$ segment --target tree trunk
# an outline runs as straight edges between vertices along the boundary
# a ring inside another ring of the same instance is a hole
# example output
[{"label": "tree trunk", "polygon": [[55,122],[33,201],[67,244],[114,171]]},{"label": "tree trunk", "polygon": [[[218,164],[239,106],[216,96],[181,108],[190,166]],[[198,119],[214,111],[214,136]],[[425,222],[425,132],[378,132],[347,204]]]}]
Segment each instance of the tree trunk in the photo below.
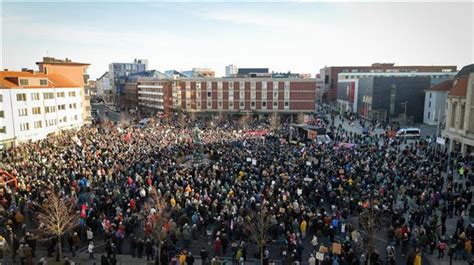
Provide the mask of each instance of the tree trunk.
[{"label": "tree trunk", "polygon": [[263,264],[264,255],[263,246],[260,246],[260,265],[264,265]]},{"label": "tree trunk", "polygon": [[157,260],[158,258],[158,264],[161,265],[161,242],[159,242],[158,245],[158,255]]},{"label": "tree trunk", "polygon": [[58,256],[57,261],[59,261],[61,259],[62,253],[61,239],[61,235],[59,235],[58,238]]}]

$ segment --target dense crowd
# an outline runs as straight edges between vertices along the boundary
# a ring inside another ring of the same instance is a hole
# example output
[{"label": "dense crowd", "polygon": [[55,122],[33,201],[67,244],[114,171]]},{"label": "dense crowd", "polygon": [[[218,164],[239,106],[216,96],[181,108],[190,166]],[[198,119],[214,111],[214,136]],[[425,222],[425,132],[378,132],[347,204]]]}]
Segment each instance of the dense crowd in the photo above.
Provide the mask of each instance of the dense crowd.
[{"label": "dense crowd", "polygon": [[[105,242],[105,254],[101,258],[102,264],[115,264],[115,254],[129,254],[137,258],[160,260],[162,264],[194,264],[194,257],[190,250],[193,241],[208,237],[210,248],[206,245],[195,255],[207,263],[218,265],[224,262],[223,257],[232,257],[233,263],[242,264],[248,260],[259,260],[262,252],[264,264],[272,264],[277,260],[287,264],[350,264],[383,263],[394,264],[397,256],[408,264],[421,265],[423,254],[438,251],[438,258],[451,257],[470,260],[474,228],[469,221],[469,211],[472,199],[471,185],[473,178],[472,157],[453,153],[449,162],[446,151],[424,141],[394,141],[383,135],[365,136],[347,132],[342,126],[335,126],[334,119],[325,125],[333,139],[332,143],[292,144],[287,137],[293,134],[285,120],[279,129],[267,135],[251,134],[248,130],[273,130],[267,121],[247,120],[245,126],[233,119],[189,120],[151,118],[146,126],[118,126],[111,124],[94,125],[36,142],[28,143],[3,152],[0,167],[18,177],[18,190],[8,189],[2,196],[3,211],[0,226],[0,247],[4,244],[22,264],[31,264],[38,244],[46,246],[48,255],[58,254],[59,246],[74,254],[82,246],[86,246],[91,259],[96,259],[94,243]],[[77,227],[63,236],[62,247],[55,238],[39,242],[35,232],[41,224],[35,223],[35,214],[52,192],[75,201],[80,220]],[[149,206],[151,194],[157,194],[166,202],[162,211],[167,214],[163,227],[166,234],[159,245],[150,223],[150,218],[157,210]],[[264,207],[268,221],[268,238],[263,249],[257,248],[251,224]],[[206,159],[196,166],[188,161],[197,149],[192,137],[196,126],[201,130],[202,152]],[[457,221],[454,233],[447,234],[447,222],[453,218]],[[335,250],[332,243],[340,243],[341,250]],[[325,252],[323,260],[318,260],[320,252]],[[355,144],[348,147],[338,143]]]}]

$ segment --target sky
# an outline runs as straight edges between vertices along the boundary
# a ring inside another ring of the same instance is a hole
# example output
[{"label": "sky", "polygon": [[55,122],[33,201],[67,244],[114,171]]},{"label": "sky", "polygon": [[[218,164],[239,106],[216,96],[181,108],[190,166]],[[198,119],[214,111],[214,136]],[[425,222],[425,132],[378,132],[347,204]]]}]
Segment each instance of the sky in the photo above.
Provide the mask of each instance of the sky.
[{"label": "sky", "polygon": [[474,6],[473,2],[455,3],[402,3],[366,2],[358,3],[324,2],[311,3],[303,2],[265,3],[234,2],[230,3],[139,2],[19,2],[3,1],[1,5],[1,69],[17,70],[26,67],[37,70],[35,63],[45,56],[68,58],[78,62],[90,63],[89,72],[92,78],[100,77],[108,68],[110,62],[132,62],[134,58],[149,59],[149,68],[162,71],[170,69],[187,70],[196,67],[208,67],[215,70],[217,76],[225,75],[225,65],[233,64],[239,67],[267,67],[274,71],[309,73],[313,75],[326,66],[355,65],[369,65],[376,62],[400,65],[456,65],[460,67],[474,62]]}]

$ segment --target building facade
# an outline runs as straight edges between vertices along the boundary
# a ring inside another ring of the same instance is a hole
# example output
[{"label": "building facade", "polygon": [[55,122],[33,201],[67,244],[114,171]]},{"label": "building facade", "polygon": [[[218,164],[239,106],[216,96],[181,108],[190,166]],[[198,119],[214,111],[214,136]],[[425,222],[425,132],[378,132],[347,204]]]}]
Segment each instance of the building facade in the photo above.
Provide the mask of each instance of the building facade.
[{"label": "building facade", "polygon": [[230,64],[225,67],[225,77],[235,77],[233,76],[237,74],[238,69],[236,65]]},{"label": "building facade", "polygon": [[39,71],[48,74],[58,74],[64,77],[78,86],[82,88],[81,95],[82,100],[81,103],[83,118],[84,122],[90,124],[92,122],[89,87],[88,84],[89,76],[87,70],[90,64],[74,62],[67,58],[63,60],[50,57],[43,57],[43,61],[35,63],[39,66]]},{"label": "building facade", "polygon": [[430,85],[435,85],[444,81],[454,78],[457,72],[387,72],[381,73],[340,73],[338,76],[338,85],[337,90],[336,105],[337,109],[341,112],[351,111],[352,112],[358,112],[358,101],[354,99],[357,98],[359,86],[358,80],[361,78],[380,77],[395,77],[400,78],[423,77],[430,77]]},{"label": "building facade", "polygon": [[110,73],[106,72],[96,80],[97,94],[97,95],[103,99],[105,103],[110,104],[113,102],[113,97],[112,88],[110,82],[109,74]]},{"label": "building facade", "polygon": [[156,111],[161,111],[169,114],[172,110],[172,97],[173,99],[172,90],[172,85],[175,81],[165,79],[149,78],[139,78],[135,85],[137,89],[137,97],[138,107],[143,110]]},{"label": "building facade", "polygon": [[474,72],[455,78],[452,89],[448,93],[447,103],[448,107],[446,118],[446,129],[442,132],[442,136],[449,139],[449,151],[460,152],[464,155],[469,154],[474,154]]},{"label": "building facade", "polygon": [[[421,72],[452,73],[456,72],[457,68],[456,66],[396,66],[392,63],[375,63],[370,66],[335,66],[327,67],[320,69],[320,74],[324,81],[323,99],[327,101],[334,102],[337,98],[337,90],[339,78],[340,73],[352,74],[361,73],[370,73],[374,74],[391,73],[404,73],[408,72],[412,73]],[[349,79],[354,79],[349,76],[348,80]]]},{"label": "building facade", "polygon": [[316,79],[310,79],[259,78],[208,78],[206,79],[185,79],[172,83],[173,104],[173,108],[177,109],[181,109],[188,112],[214,112],[245,113],[249,112],[262,113],[280,112],[284,113],[301,112],[312,112],[315,110],[316,90]]},{"label": "building facade", "polygon": [[424,100],[424,90],[430,87],[430,77],[424,76],[416,77],[368,77],[358,79],[357,99],[353,99],[357,101],[357,114],[370,120],[377,120],[382,122],[391,121],[407,117],[410,122],[422,122],[424,108],[423,104]]},{"label": "building facade", "polygon": [[134,73],[143,72],[148,70],[148,61],[143,59],[134,59],[133,63],[113,63],[109,64],[108,78],[110,79],[110,84],[114,98],[113,103],[118,105],[119,101],[119,97],[124,91],[124,87],[127,82],[127,77]]},{"label": "building facade", "polygon": [[436,125],[443,126],[444,122],[447,105],[446,104],[448,91],[452,88],[453,80],[446,80],[425,90],[425,97],[424,108],[423,123],[430,125]]},{"label": "building facade", "polygon": [[9,147],[25,141],[43,139],[52,133],[56,133],[62,130],[81,127],[85,122],[81,104],[83,100],[82,94],[83,88],[62,76],[57,74],[48,74],[28,72],[21,72],[5,71],[0,73],[0,147]]}]

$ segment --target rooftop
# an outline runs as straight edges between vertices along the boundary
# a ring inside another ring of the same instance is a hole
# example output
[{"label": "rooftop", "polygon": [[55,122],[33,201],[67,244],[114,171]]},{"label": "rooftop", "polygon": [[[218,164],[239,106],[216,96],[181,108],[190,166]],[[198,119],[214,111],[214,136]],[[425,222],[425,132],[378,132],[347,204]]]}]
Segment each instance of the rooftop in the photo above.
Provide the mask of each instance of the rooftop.
[{"label": "rooftop", "polygon": [[467,93],[467,88],[469,77],[470,76],[464,76],[460,78],[459,78],[454,81],[454,85],[448,94],[449,96],[460,97],[466,97]]},{"label": "rooftop", "polygon": [[90,64],[85,63],[73,62],[69,59],[67,58],[63,60],[61,59],[57,59],[53,57],[43,57],[43,61],[40,62],[36,62],[37,65],[44,64],[48,64],[67,65],[85,65],[83,66],[90,65]]},{"label": "rooftop", "polygon": [[[80,86],[78,86],[64,77],[58,74],[51,74],[47,75],[42,73],[33,72],[35,73],[28,72],[12,71],[0,71],[0,88],[4,89],[9,88],[76,88]],[[20,85],[20,78],[31,79],[47,79],[48,81],[47,85]]]},{"label": "rooftop", "polygon": [[426,90],[433,91],[449,91],[453,86],[453,84],[454,80],[446,80],[444,81],[432,86],[432,87],[426,89]]},{"label": "rooftop", "polygon": [[255,73],[269,73],[269,69],[267,68],[238,68],[238,70],[237,74],[239,75]]},{"label": "rooftop", "polygon": [[473,72],[474,72],[474,64],[470,64],[465,66],[460,70],[456,76],[456,78],[468,75]]}]

